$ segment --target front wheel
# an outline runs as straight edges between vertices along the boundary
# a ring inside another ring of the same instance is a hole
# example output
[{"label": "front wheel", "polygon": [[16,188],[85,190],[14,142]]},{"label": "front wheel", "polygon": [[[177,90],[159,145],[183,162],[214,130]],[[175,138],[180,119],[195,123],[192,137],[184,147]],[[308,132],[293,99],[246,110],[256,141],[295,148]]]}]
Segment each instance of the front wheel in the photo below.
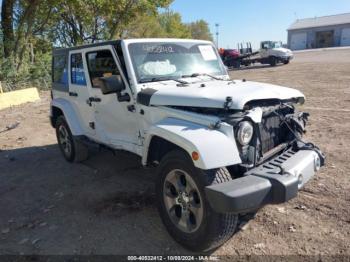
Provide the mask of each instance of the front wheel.
[{"label": "front wheel", "polygon": [[157,192],[158,208],[163,222],[171,236],[179,243],[190,250],[197,251],[208,251],[217,247],[224,243],[234,234],[237,224],[238,216],[230,213],[218,213],[213,210],[208,202],[204,189],[207,186],[228,181],[232,179],[228,170],[224,168],[206,171],[200,170],[196,168],[187,153],[180,150],[176,150],[169,153],[165,156],[160,165],[156,188]]}]

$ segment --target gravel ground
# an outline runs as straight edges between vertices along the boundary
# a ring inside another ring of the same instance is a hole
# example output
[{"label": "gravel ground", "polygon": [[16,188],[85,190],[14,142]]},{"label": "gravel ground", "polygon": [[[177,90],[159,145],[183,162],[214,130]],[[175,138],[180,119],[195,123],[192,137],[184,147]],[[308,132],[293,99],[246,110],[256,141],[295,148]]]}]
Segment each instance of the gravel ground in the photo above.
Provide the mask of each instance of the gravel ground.
[{"label": "gravel ground", "polygon": [[[43,92],[41,102],[28,104],[0,111],[0,254],[191,254],[173,241],[164,228],[157,213],[154,202],[154,170],[142,168],[138,157],[118,151],[115,155],[108,151],[94,149],[90,159],[81,164],[69,164],[64,161],[58,149],[54,132],[49,123],[48,117],[50,97],[48,92]],[[298,53],[290,65],[276,67],[256,66],[231,72],[232,79],[243,79],[272,83],[300,89],[308,98],[302,109],[311,113],[311,119],[306,138],[319,146],[327,154],[327,165],[293,200],[282,205],[267,206],[260,210],[252,221],[242,222],[236,235],[222,247],[214,251],[212,255],[350,255],[350,178],[350,134],[350,49]],[[18,127],[6,131],[6,127],[17,123]]]}]

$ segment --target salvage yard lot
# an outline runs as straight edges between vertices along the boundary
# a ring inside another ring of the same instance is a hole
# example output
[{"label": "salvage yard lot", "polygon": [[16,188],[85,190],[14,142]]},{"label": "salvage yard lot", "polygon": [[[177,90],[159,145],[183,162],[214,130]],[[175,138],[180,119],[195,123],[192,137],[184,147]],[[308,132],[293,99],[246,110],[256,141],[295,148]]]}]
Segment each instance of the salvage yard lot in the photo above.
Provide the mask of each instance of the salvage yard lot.
[{"label": "salvage yard lot", "polygon": [[[167,233],[157,213],[153,192],[154,170],[141,168],[138,157],[118,151],[114,156],[111,151],[93,149],[90,159],[81,164],[68,164],[62,157],[56,144],[55,134],[49,123],[48,117],[50,97],[48,92],[42,92],[41,101],[0,111],[0,254],[191,254],[176,243]],[[272,83],[297,88],[307,96],[306,104],[301,109],[311,113],[307,138],[321,148],[327,156],[327,165],[299,194],[297,198],[283,205],[268,206],[259,211],[254,219],[246,223],[242,220],[239,232],[223,246],[214,251],[213,255],[290,254],[350,254],[350,97],[350,49],[298,53],[290,65],[273,67],[259,66],[230,72],[232,78]],[[7,125],[16,128],[6,131]]]}]

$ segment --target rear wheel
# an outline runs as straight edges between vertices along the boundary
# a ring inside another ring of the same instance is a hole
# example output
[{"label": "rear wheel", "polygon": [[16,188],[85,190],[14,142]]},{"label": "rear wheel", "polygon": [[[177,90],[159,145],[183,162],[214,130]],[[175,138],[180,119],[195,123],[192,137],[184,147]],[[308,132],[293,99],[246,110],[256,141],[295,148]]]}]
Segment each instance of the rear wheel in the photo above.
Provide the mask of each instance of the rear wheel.
[{"label": "rear wheel", "polygon": [[213,210],[209,204],[204,190],[206,186],[214,184],[226,182],[232,179],[226,168],[205,171],[197,169],[193,164],[187,153],[180,150],[176,150],[169,153],[165,156],[160,165],[156,189],[157,191],[158,208],[163,222],[171,236],[178,242],[185,247],[194,251],[208,251],[221,245],[229,239],[234,234],[237,224],[238,216],[228,213],[218,213]]},{"label": "rear wheel", "polygon": [[72,135],[71,131],[66,121],[64,116],[59,116],[56,122],[56,135],[59,147],[63,155],[67,161],[72,162],[80,162],[86,160],[88,157],[88,147]]}]

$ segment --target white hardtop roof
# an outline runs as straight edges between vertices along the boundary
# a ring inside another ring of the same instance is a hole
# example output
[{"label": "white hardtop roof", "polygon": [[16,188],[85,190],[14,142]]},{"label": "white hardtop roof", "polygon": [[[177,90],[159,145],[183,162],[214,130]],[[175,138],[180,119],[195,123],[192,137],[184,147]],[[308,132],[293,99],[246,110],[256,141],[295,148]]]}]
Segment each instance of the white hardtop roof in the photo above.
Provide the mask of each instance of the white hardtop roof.
[{"label": "white hardtop roof", "polygon": [[122,42],[123,40],[126,44],[135,43],[143,43],[162,42],[186,42],[190,43],[195,42],[199,43],[212,44],[212,42],[203,40],[189,39],[168,38],[140,38],[138,39],[123,39]]},{"label": "white hardtop roof", "polygon": [[328,16],[316,17],[312,18],[300,19],[296,20],[288,29],[289,30],[312,28],[326,26],[338,25],[343,24],[350,24],[350,13],[343,13],[345,14],[332,15]]}]

